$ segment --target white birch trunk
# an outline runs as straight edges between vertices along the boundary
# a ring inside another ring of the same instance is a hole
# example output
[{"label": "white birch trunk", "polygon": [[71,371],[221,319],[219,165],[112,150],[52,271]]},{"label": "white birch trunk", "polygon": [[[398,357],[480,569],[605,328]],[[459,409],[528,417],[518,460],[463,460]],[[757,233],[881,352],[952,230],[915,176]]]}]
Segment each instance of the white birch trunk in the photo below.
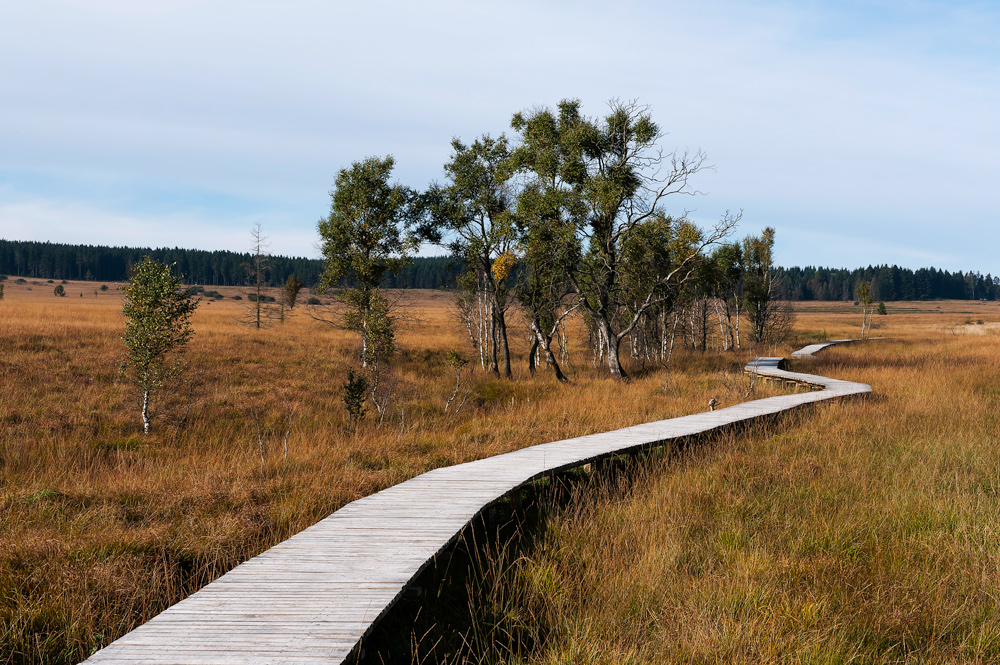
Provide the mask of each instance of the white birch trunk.
[{"label": "white birch trunk", "polygon": [[149,434],[151,426],[151,423],[148,411],[150,392],[148,389],[143,391],[143,401],[141,415],[142,415],[144,430],[144,434]]}]

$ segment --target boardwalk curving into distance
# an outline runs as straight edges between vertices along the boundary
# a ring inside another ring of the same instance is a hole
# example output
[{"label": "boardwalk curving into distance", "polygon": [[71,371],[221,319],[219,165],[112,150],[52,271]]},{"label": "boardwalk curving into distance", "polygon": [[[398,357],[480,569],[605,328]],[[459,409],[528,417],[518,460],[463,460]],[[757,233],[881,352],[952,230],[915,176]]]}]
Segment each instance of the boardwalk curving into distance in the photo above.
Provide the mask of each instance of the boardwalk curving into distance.
[{"label": "boardwalk curving into distance", "polygon": [[[812,356],[821,350],[834,345],[865,341],[864,339],[855,339],[849,339],[833,340],[809,345],[791,353],[793,358],[807,358]],[[870,337],[866,340],[877,340],[885,339],[884,337]]]},{"label": "boardwalk curving into distance", "polygon": [[[756,358],[746,368],[764,377],[815,387],[819,390],[756,400],[712,411],[539,445],[469,463],[436,469],[347,505],[321,521],[237,567],[98,652],[85,662],[110,664],[145,663],[152,665],[248,665],[280,663],[340,663],[347,659],[376,621],[400,598],[409,582],[455,541],[462,530],[485,508],[531,481],[618,454],[628,453],[760,418],[824,400],[871,392],[870,385],[781,370],[782,358]],[[824,347],[856,340],[839,340],[807,347],[792,355],[804,358]]]}]

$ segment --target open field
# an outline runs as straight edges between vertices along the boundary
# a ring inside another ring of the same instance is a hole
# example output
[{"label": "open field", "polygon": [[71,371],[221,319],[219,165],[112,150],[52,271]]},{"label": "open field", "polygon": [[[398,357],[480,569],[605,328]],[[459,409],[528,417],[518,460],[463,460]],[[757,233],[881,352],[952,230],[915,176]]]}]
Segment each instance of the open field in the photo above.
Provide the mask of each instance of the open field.
[{"label": "open field", "polygon": [[[260,332],[235,323],[241,305],[230,298],[236,290],[220,288],[226,299],[203,302],[194,319],[195,336],[189,347],[190,379],[160,411],[152,436],[142,437],[136,394],[118,379],[122,327],[120,292],[92,283],[68,282],[65,299],[52,296],[53,285],[43,281],[18,284],[11,278],[0,306],[0,650],[8,663],[74,663],[235,565],[320,519],[347,502],[427,470],[538,443],[704,410],[712,395],[725,405],[744,398],[736,372],[746,357],[679,352],[667,393],[661,371],[638,372],[635,380],[623,387],[592,368],[580,327],[571,333],[571,361],[566,369],[574,384],[561,386],[543,369],[535,379],[527,377],[524,334],[513,332],[516,380],[508,383],[476,371],[468,404],[459,415],[442,411],[455,379],[443,360],[450,348],[472,355],[448,312],[449,294],[436,292],[402,292],[411,319],[399,336],[398,401],[381,428],[371,415],[356,433],[350,430],[338,391],[348,367],[353,366],[356,342],[346,333],[315,321],[296,307],[295,316]],[[774,394],[761,385],[757,395]]]},{"label": "open field", "polygon": [[[868,399],[826,404],[747,435],[696,447],[678,458],[650,460],[631,476],[580,482],[564,507],[547,519],[545,530],[526,550],[500,549],[472,585],[470,621],[413,636],[426,652],[444,634],[432,658],[451,663],[457,654],[472,661],[534,663],[900,663],[1000,663],[1000,336],[995,333],[1000,312],[994,303],[934,302],[891,304],[880,331],[891,339],[828,349],[814,360],[795,361],[792,369],[869,383],[877,393]],[[799,330],[844,337],[856,310],[849,304],[806,303],[799,305]],[[463,631],[463,640],[446,639],[450,629]]]}]

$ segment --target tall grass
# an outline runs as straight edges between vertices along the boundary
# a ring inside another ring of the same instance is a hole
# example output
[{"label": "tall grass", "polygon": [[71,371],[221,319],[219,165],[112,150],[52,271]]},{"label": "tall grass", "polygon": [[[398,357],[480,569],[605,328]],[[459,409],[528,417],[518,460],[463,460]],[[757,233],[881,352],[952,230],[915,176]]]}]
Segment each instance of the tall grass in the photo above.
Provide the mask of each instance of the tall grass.
[{"label": "tall grass", "polygon": [[525,446],[703,410],[712,395],[725,404],[742,399],[734,372],[744,358],[680,353],[667,392],[661,372],[635,367],[636,379],[626,386],[614,383],[590,365],[579,329],[574,334],[568,373],[574,383],[564,387],[543,370],[532,380],[526,373],[527,336],[514,331],[516,381],[501,381],[478,371],[468,380],[473,392],[461,414],[443,412],[455,378],[444,361],[450,348],[471,355],[447,311],[448,294],[427,292],[406,295],[412,318],[399,336],[398,391],[386,422],[379,428],[371,417],[354,431],[340,402],[339,387],[356,356],[356,343],[349,335],[300,313],[261,332],[236,324],[239,304],[229,299],[202,304],[193,320],[196,335],[189,346],[187,382],[162,393],[152,436],[142,437],[136,394],[118,376],[123,324],[116,290],[94,293],[93,284],[69,283],[66,298],[54,298],[48,285],[8,285],[0,317],[0,663],[67,663],[79,661],[242,561],[283,540],[349,502],[430,469],[492,455]]},{"label": "tall grass", "polygon": [[[775,428],[695,447],[680,458],[652,460],[637,474],[581,484],[565,507],[549,518],[544,534],[525,551],[500,550],[468,598],[472,620],[458,645],[441,642],[431,656],[441,662],[457,660],[517,663],[801,663],[1000,662],[1000,336],[951,334],[957,312],[939,312],[937,303],[891,321],[892,340],[827,350],[815,361],[797,363],[808,372],[870,383],[877,393],[872,398],[820,405]],[[800,324],[837,327],[842,316],[837,309],[800,318]],[[997,318],[996,308],[970,305]]]}]

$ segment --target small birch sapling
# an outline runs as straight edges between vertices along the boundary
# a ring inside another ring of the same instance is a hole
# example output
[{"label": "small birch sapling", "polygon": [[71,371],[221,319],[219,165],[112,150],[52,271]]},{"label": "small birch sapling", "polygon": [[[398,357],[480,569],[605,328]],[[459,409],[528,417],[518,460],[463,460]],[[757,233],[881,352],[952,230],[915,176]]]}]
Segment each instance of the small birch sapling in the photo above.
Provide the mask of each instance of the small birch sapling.
[{"label": "small birch sapling", "polygon": [[121,366],[122,374],[139,389],[141,397],[141,411],[144,433],[149,434],[151,427],[150,405],[154,392],[179,375],[187,366],[180,357],[193,334],[190,319],[198,304],[183,288],[181,278],[171,273],[173,267],[147,258],[137,265],[129,282],[122,287],[125,293],[122,312],[126,320],[123,338],[126,348]]}]

